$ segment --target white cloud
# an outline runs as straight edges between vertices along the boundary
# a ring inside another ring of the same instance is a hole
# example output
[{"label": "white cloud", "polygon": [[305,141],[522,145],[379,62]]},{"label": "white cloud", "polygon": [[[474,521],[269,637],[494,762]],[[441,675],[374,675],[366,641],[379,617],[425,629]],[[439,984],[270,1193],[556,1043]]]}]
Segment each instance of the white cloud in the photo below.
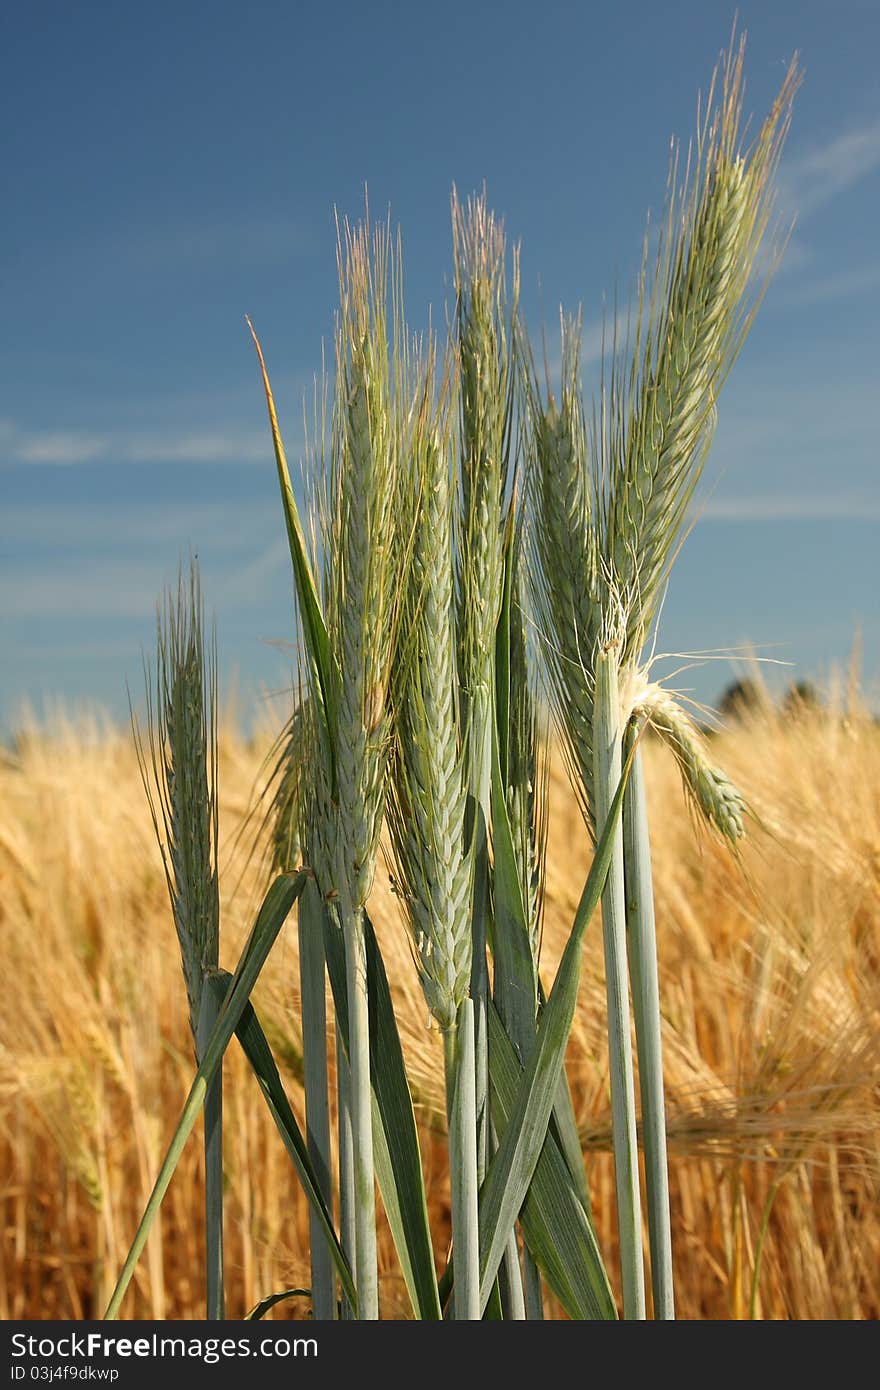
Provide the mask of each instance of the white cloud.
[{"label": "white cloud", "polygon": [[696,502],[695,515],[717,521],[876,520],[880,514],[880,491],[876,463],[876,443],[880,414],[876,384],[869,372],[841,381],[827,375],[827,350],[805,376],[754,368],[739,375],[720,404],[718,430],[707,462],[701,493]]},{"label": "white cloud", "polygon": [[624,326],[617,320],[610,316],[602,316],[584,325],[582,341],[582,361],[585,366],[594,365],[610,358],[614,342],[615,330],[620,335]]},{"label": "white cloud", "polygon": [[99,435],[69,431],[38,431],[31,434],[14,431],[5,445],[7,455],[20,462],[39,464],[67,465],[94,461],[105,456],[108,449],[108,441]]},{"label": "white cloud", "polygon": [[814,251],[795,235],[791,235],[777,264],[774,273],[776,278],[785,278],[802,271],[814,263]]},{"label": "white cloud", "polygon": [[[581,339],[581,363],[584,368],[596,367],[604,359],[610,362],[617,335],[617,346],[619,351],[626,340],[628,323],[625,311],[619,311],[616,317],[610,313],[596,317],[583,324]],[[546,371],[553,391],[557,389],[562,370],[561,330],[557,327],[546,333]],[[543,381],[545,371],[543,354],[537,361],[539,375]]]},{"label": "white cloud", "polygon": [[253,550],[277,535],[277,528],[283,525],[280,506],[261,501],[244,499],[234,501],[191,501],[178,503],[138,502],[137,506],[97,502],[74,506],[11,504],[2,511],[2,535],[15,542],[16,547],[55,548],[76,546],[86,553],[124,550],[130,555],[136,548],[154,553],[164,547],[192,544],[231,554]]},{"label": "white cloud", "polygon": [[850,189],[880,168],[880,119],[854,128],[786,162],[780,173],[779,192],[780,206],[802,219],[823,207],[838,195]]},{"label": "white cloud", "polygon": [[[818,368],[810,366],[802,376],[795,370],[770,372],[758,365],[742,368],[720,400],[718,428],[713,445],[713,458],[738,469],[760,467],[776,458],[799,459],[802,467],[806,458],[823,459],[822,468],[836,459],[836,481],[845,486],[844,469],[859,468],[861,478],[876,475],[876,442],[880,420],[880,400],[872,373],[836,378],[827,370],[825,357]],[[833,353],[833,343],[825,350]]]},{"label": "white cloud", "polygon": [[60,640],[40,640],[38,627],[36,639],[16,640],[16,657],[18,661],[31,663],[37,666],[53,665],[56,669],[63,665],[85,662],[92,663],[114,658],[135,659],[133,669],[138,676],[143,645],[136,637],[124,638],[110,636],[100,639],[85,640],[80,633],[75,640],[68,641]]},{"label": "white cloud", "polygon": [[[136,464],[159,463],[217,463],[222,462],[261,463],[271,459],[271,446],[268,430],[244,430],[240,428],[141,432],[113,430],[105,432],[60,428],[33,430],[4,421],[5,427],[0,433],[0,461],[40,465],[71,465],[107,462]],[[293,458],[298,454],[296,440],[287,445]]]},{"label": "white cloud", "polygon": [[797,285],[791,285],[774,294],[773,302],[776,307],[806,307],[821,303],[834,301],[853,295],[868,293],[880,287],[880,265],[874,264],[854,269],[844,270],[813,279],[802,278]]},{"label": "white cloud", "polygon": [[140,504],[135,508],[102,504],[76,507],[16,505],[3,512],[0,551],[0,613],[8,620],[47,621],[55,619],[136,619],[151,615],[163,586],[175,579],[179,559],[186,563],[189,546],[199,557],[211,605],[226,611],[244,609],[269,596],[289,563],[280,504],[273,507],[264,501],[236,500],[173,505]]},{"label": "white cloud", "polygon": [[[153,546],[135,555],[96,555],[83,551],[75,556],[47,564],[29,564],[0,572],[0,611],[6,621],[44,622],[50,620],[85,619],[141,619],[151,617],[164,585],[176,579],[177,553],[157,556]],[[225,613],[250,608],[277,588],[279,576],[283,585],[288,552],[286,542],[273,539],[257,557],[229,569],[229,558],[218,549],[199,548],[206,594],[211,608]]]},{"label": "white cloud", "polygon": [[0,581],[0,608],[7,619],[42,621],[48,619],[145,618],[154,612],[161,579],[157,582],[156,560],[137,563],[129,560],[104,561],[90,557],[87,563],[55,565],[35,571],[32,567]]},{"label": "white cloud", "polygon": [[286,217],[216,216],[200,219],[159,224],[133,234],[128,226],[116,235],[111,249],[140,271],[159,269],[170,264],[211,271],[230,264],[237,266],[283,262],[302,255],[309,242],[304,230],[294,219]]},{"label": "white cloud", "polygon": [[880,496],[859,492],[819,495],[806,495],[793,493],[711,499],[695,510],[696,520],[704,521],[754,523],[816,520],[821,521],[880,521]]},{"label": "white cloud", "polygon": [[286,539],[272,543],[255,558],[224,577],[217,586],[216,599],[218,607],[223,607],[229,602],[234,602],[238,605],[252,605],[271,588],[271,582],[289,566],[289,548]]},{"label": "white cloud", "polygon": [[255,432],[232,431],[228,432],[209,431],[167,435],[137,435],[120,441],[116,447],[123,461],[134,463],[153,462],[207,463],[225,461],[258,462],[270,459],[270,442],[267,430]]}]

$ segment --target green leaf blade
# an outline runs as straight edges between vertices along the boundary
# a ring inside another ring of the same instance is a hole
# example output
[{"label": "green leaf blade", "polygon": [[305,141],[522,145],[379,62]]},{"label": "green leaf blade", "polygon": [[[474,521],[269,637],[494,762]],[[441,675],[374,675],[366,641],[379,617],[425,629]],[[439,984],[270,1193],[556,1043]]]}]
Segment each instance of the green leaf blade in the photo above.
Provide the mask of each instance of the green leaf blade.
[{"label": "green leaf blade", "polygon": [[257,352],[268,411],[294,577],[295,588],[308,652],[312,691],[317,707],[322,746],[331,774],[331,785],[335,786],[335,744],[332,734],[335,724],[335,699],[336,685],[333,656],[319,595],[312,569],[305,537],[291,481],[270,383],[262,349],[250,319],[246,319]]},{"label": "green leaf blade", "polygon": [[208,1040],[185,1104],[105,1314],[107,1321],[116,1318],[153,1223],[172,1178],[186,1142],[202,1108],[208,1087],[219,1066],[267,957],[294,903],[304,887],[307,875],[301,872],[294,875],[282,874],[270,886],[228,988],[223,1005]]},{"label": "green leaf blade", "polygon": [[[368,914],[364,912],[370,1021],[374,1156],[377,1179],[409,1296],[416,1315],[423,1320],[442,1320],[416,1125],[390,991],[379,947]],[[327,913],[324,920],[325,952],[340,1032],[347,1047],[348,1017],[342,935]]]},{"label": "green leaf blade", "polygon": [[615,834],[620,818],[625,788],[631,762],[631,757],[622,775],[597,847],[568,941],[548,1001],[539,1020],[536,1043],[526,1063],[519,1095],[481,1191],[480,1223],[481,1235],[481,1299],[485,1307],[509,1235],[523,1205],[547,1132],[575,1008],[580,974],[581,946],[585,929],[599,901],[614,851]]},{"label": "green leaf blade", "polygon": [[[289,1103],[268,1042],[252,1005],[247,1002],[236,1028],[236,1034],[256,1077],[289,1155],[292,1160],[309,1205],[317,1220],[338,1273],[345,1296],[356,1302],[356,1290],[349,1267],[338,1240],[331,1215],[322,1193],[320,1180],[315,1172],[307,1145]],[[209,981],[210,986],[222,997],[231,978],[218,974]]]},{"label": "green leaf blade", "polygon": [[[540,1153],[520,1216],[527,1247],[569,1316],[577,1320],[615,1320],[617,1311],[592,1224],[551,1127]],[[492,1007],[489,1018],[494,1112],[500,1129],[508,1126],[524,1073],[496,1009]]]}]

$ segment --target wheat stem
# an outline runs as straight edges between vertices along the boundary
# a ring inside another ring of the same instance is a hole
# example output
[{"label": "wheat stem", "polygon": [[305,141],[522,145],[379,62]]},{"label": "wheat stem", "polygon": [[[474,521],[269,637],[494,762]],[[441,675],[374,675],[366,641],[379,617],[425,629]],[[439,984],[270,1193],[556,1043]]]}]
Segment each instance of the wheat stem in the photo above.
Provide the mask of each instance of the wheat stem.
[{"label": "wheat stem", "polygon": [[[516,1229],[514,1226],[509,1235],[498,1274],[503,1318],[507,1321],[526,1319],[526,1310],[522,1270]],[[497,1142],[493,1142],[493,1147],[497,1147]]]},{"label": "wheat stem", "polygon": [[524,1240],[523,1258],[524,1262],[524,1285],[526,1316],[528,1320],[544,1320],[544,1312],[542,1278],[538,1267],[531,1255]]},{"label": "wheat stem", "polygon": [[[649,831],[641,750],[636,749],[624,801],[623,820],[627,931],[638,1061],[654,1313],[655,1319],[674,1319],[672,1251],[664,1096],[658,968]],[[628,756],[636,731],[632,720],[627,730],[625,751]]]},{"label": "wheat stem", "polygon": [[349,907],[341,913],[344,938],[349,1018],[349,1059],[351,1090],[351,1126],[353,1149],[355,1254],[359,1320],[377,1320],[379,1316],[375,1189],[373,1154],[371,1087],[370,1083],[369,1018],[363,915],[362,909]]},{"label": "wheat stem", "polygon": [[[622,832],[619,827],[615,835],[612,859],[602,899],[602,915],[606,979],[613,1134],[624,1317],[629,1319],[645,1318],[645,1302],[634,1081],[627,978],[626,913]],[[602,833],[622,770],[622,739],[616,651],[611,647],[598,651],[595,662],[595,695],[593,728],[595,805],[597,834]]]},{"label": "wheat stem", "polygon": [[[316,884],[311,880],[300,897],[298,915],[298,935],[307,1145],[320,1190],[328,1209],[332,1211],[332,1181],[328,1092],[325,965],[323,941],[323,907]],[[336,1314],[335,1273],[331,1255],[320,1221],[310,1209],[310,1250],[313,1317],[319,1320],[335,1320]]]},{"label": "wheat stem", "polygon": [[480,1320],[479,1235],[477,1163],[477,1142],[473,1000],[467,999],[462,1003],[456,1027],[444,1033],[453,1242],[455,1264],[454,1303],[456,1320]]},{"label": "wheat stem", "polygon": [[[206,1228],[206,1299],[208,1320],[223,1320],[225,1316],[223,1257],[223,1227],[222,1062],[215,1076],[208,1085],[204,1109],[205,1198]],[[213,990],[203,987],[197,1035],[197,1060],[200,1065],[219,1013],[218,999]]]},{"label": "wheat stem", "polygon": [[[340,1243],[357,1285],[355,1218],[354,1143],[352,1128],[351,1083],[349,1066],[341,1031],[337,1021],[336,1030],[336,1058],[337,1086]],[[357,1310],[351,1306],[347,1298],[343,1298],[342,1314],[344,1321],[356,1318]]]},{"label": "wheat stem", "polygon": [[[488,832],[491,741],[491,710],[487,709],[488,693],[480,690],[471,705],[475,760],[472,768],[469,806],[473,820],[474,883],[472,909],[472,955],[470,994],[474,1001],[475,1026],[476,1103],[478,1127],[478,1167],[480,1183],[485,1176],[489,1150],[488,1097],[488,1015],[489,981],[487,958],[487,922],[489,907],[489,855]],[[480,737],[475,733],[474,726],[480,728]]]}]

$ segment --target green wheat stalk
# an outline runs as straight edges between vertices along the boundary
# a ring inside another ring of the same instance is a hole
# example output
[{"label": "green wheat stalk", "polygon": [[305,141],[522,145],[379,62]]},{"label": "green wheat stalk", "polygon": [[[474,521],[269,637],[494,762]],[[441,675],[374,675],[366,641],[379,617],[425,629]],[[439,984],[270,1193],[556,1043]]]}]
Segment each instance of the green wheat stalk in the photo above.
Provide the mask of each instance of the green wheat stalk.
[{"label": "green wheat stalk", "polygon": [[[181,571],[176,592],[167,592],[157,618],[157,657],[154,677],[146,669],[147,743],[133,718],[133,728],[139,764],[162,857],[180,951],[196,1059],[200,1065],[217,1016],[216,997],[205,981],[219,966],[219,897],[217,867],[218,823],[217,782],[217,655],[214,635],[206,653],[203,630],[204,611],[197,563],[191,560],[188,580]],[[220,1070],[206,1091],[204,1125],[206,1180],[206,1275],[208,1319],[224,1319],[223,1242],[222,1077]]]},{"label": "green wheat stalk", "polygon": [[480,1319],[476,1081],[473,1001],[468,997],[472,963],[471,904],[474,862],[472,837],[466,837],[467,787],[466,746],[460,719],[454,628],[455,604],[453,564],[452,503],[448,411],[435,412],[431,398],[434,353],[429,348],[424,377],[405,446],[409,464],[402,516],[413,534],[412,567],[402,607],[400,639],[393,683],[396,740],[389,816],[398,887],[405,904],[425,1000],[444,1037],[455,1269],[455,1319]]},{"label": "green wheat stalk", "polygon": [[[540,986],[540,955],[548,824],[547,799],[549,769],[543,715],[539,715],[533,693],[533,675],[529,658],[521,525],[517,525],[511,546],[508,652],[507,729],[501,764],[504,776],[507,815],[528,935],[532,969],[531,1010],[536,1024]],[[525,1241],[523,1245],[524,1294],[526,1315],[529,1320],[543,1319],[543,1297],[540,1271]],[[502,716],[499,709],[499,735]]]},{"label": "green wheat stalk", "polygon": [[[333,1190],[327,1051],[326,970],[323,936],[323,905],[314,880],[307,884],[298,902],[299,973],[307,1147],[325,1205],[332,1212]],[[311,817],[305,779],[309,766],[309,744],[316,736],[305,691],[300,686],[295,708],[285,732],[275,774],[275,789],[270,815],[273,871],[292,871],[302,860],[301,846],[308,842]],[[309,1218],[312,1309],[316,1320],[335,1320],[337,1312],[336,1279],[332,1256],[316,1211],[310,1210]],[[353,1257],[353,1241],[345,1251],[348,1259]]]},{"label": "green wheat stalk", "polygon": [[343,224],[339,237],[340,310],[336,333],[336,369],[328,479],[318,505],[329,679],[312,680],[307,708],[313,723],[303,781],[309,803],[304,813],[304,844],[325,905],[343,934],[349,1023],[348,1053],[340,1070],[340,1121],[350,1139],[341,1160],[342,1226],[354,1225],[354,1262],[360,1319],[376,1319],[379,1314],[364,907],[372,885],[384,812],[391,743],[389,683],[396,636],[405,551],[396,528],[401,426],[396,414],[406,368],[400,335],[402,317],[399,260],[388,230]]},{"label": "green wheat stalk", "polygon": [[[673,157],[666,215],[652,274],[646,252],[628,358],[614,352],[608,389],[587,425],[580,383],[578,322],[564,321],[562,398],[544,401],[530,365],[526,402],[530,423],[531,554],[534,592],[550,695],[591,833],[601,830],[625,729],[630,719],[649,718],[675,752],[690,795],[706,819],[731,842],[743,832],[744,802],[727,778],[710,764],[693,722],[681,705],[649,680],[643,654],[712,436],[717,395],[748,332],[768,278],[759,274],[759,252],[772,212],[772,184],[788,125],[797,76],[793,65],[756,140],[744,149],[741,134],[743,43],[730,52],[716,75],[699,126],[695,152],[681,187]],[[653,917],[642,900],[650,891],[650,863],[638,749],[624,818],[628,883],[639,886],[630,909],[631,939],[638,957],[633,983],[643,1111],[652,1137],[647,1172],[655,1314],[671,1318],[673,1309],[663,1105]],[[606,950],[621,1052],[616,1104],[612,1054],[612,1102],[616,1110],[615,1138],[622,1251],[625,1313],[641,1317],[637,1177],[624,987],[626,938],[622,861],[605,888]]]},{"label": "green wheat stalk", "polygon": [[[518,257],[514,255],[512,287],[508,289],[507,256],[503,227],[489,210],[485,192],[462,205],[453,193],[452,211],[456,298],[455,333],[459,387],[460,419],[459,439],[458,602],[459,685],[468,743],[470,812],[475,835],[472,979],[476,1036],[478,1163],[482,1180],[492,1144],[488,1111],[488,1014],[489,984],[487,955],[490,891],[489,846],[492,746],[495,722],[495,639],[502,598],[506,496],[509,479],[515,384],[514,331],[519,289]],[[525,1316],[514,1235],[505,1260],[504,1287],[509,1295],[507,1316]]]}]

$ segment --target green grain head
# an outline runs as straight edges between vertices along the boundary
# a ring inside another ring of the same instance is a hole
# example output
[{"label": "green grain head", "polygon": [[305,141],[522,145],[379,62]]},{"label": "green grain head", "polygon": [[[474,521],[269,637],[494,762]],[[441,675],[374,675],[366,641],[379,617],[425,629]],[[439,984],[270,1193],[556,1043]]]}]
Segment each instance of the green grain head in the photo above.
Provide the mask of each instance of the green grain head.
[{"label": "green grain head", "polygon": [[460,394],[459,612],[460,677],[466,700],[491,688],[495,631],[501,602],[505,500],[510,464],[512,412],[515,377],[513,329],[518,299],[518,264],[514,256],[512,287],[508,288],[507,255],[503,227],[489,211],[485,195],[471,199],[464,207],[453,197],[453,228],[456,290],[456,340]]},{"label": "green grain head", "polygon": [[181,573],[176,591],[167,591],[158,614],[155,675],[147,674],[147,746],[135,726],[136,748],[161,850],[180,949],[194,1039],[197,1031],[204,973],[218,966],[219,936],[217,761],[217,684],[216,645],[213,637],[207,653],[204,638],[204,611],[197,563],[191,562],[188,579]]},{"label": "green grain head", "polygon": [[528,532],[527,537],[530,595],[539,635],[539,655],[547,678],[550,701],[585,815],[590,816],[592,777],[593,663],[601,616],[601,583],[594,501],[595,491],[581,383],[581,321],[562,318],[562,382],[558,401],[551,393],[544,404],[532,360],[522,352],[526,384],[522,410],[528,425],[527,470]]},{"label": "green grain head", "polygon": [[671,168],[666,212],[652,273],[644,267],[636,309],[632,359],[613,364],[606,429],[601,431],[603,487],[603,550],[618,589],[628,596],[630,615],[624,660],[636,658],[643,645],[679,544],[686,513],[701,474],[714,429],[718,394],[742,346],[768,279],[759,267],[764,238],[773,211],[773,178],[788,128],[797,75],[793,65],[755,141],[746,147],[742,134],[743,44],[738,44],[714,78],[686,175],[679,181],[676,154]]},{"label": "green grain head", "polygon": [[436,409],[430,397],[434,363],[429,352],[421,391],[411,413],[405,444],[407,466],[402,515],[412,532],[412,563],[402,605],[400,641],[394,668],[393,697],[396,738],[390,820],[397,878],[410,923],[422,985],[430,1011],[442,1029],[451,1029],[468,990],[471,968],[470,894],[473,868],[471,850],[465,839],[466,774],[463,730],[460,726],[456,653],[452,521],[451,458],[447,409]]},{"label": "green grain head", "polygon": [[345,226],[339,243],[340,312],[336,338],[336,383],[329,506],[324,518],[325,609],[339,683],[335,729],[337,816],[336,835],[337,889],[346,893],[355,908],[363,905],[371,888],[384,810],[391,732],[388,690],[398,622],[406,544],[398,526],[397,508],[400,486],[401,395],[406,367],[400,336],[402,325],[399,261],[388,230]]}]

